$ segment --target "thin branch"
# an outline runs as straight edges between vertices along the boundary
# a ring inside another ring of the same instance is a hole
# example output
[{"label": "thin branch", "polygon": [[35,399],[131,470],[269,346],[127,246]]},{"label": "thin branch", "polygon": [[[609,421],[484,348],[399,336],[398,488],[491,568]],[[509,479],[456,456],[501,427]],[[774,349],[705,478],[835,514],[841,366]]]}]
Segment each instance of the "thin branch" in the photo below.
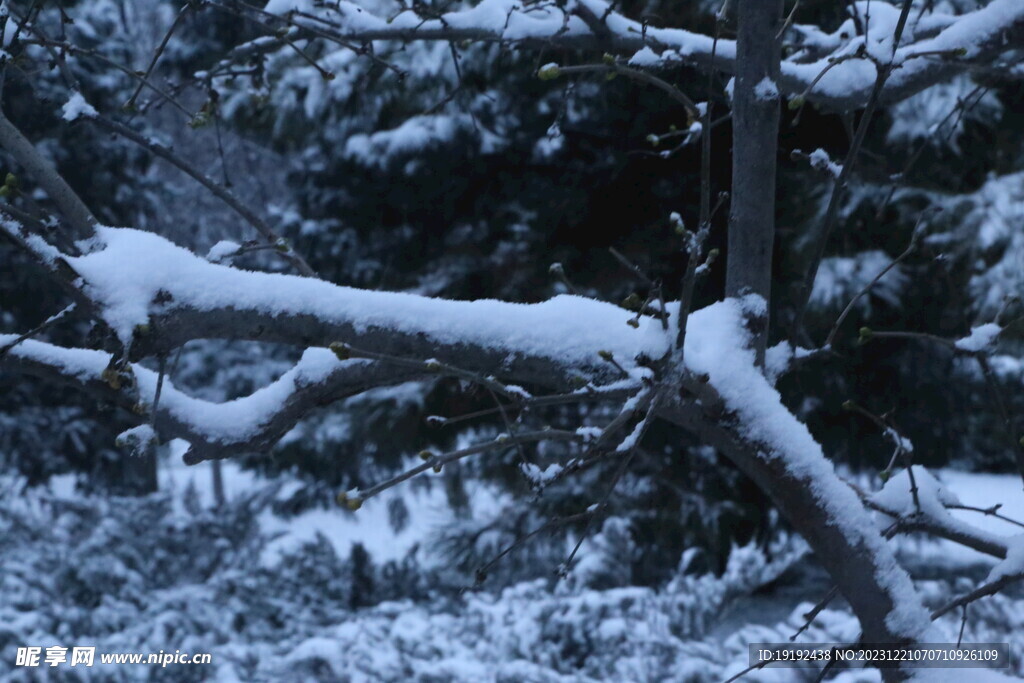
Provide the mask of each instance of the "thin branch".
[{"label": "thin branch", "polygon": [[168,93],[148,79],[144,77],[139,73],[119,63],[115,60],[95,50],[78,47],[70,43],[57,41],[40,37],[32,41],[42,46],[50,46],[79,55],[89,57],[105,64],[123,73],[132,79],[138,81],[158,95],[164,101],[169,103],[190,119],[194,118],[193,113]]},{"label": "thin branch", "polygon": [[486,579],[492,567],[509,554],[521,547],[537,535],[558,527],[570,525],[593,516],[592,510],[570,516],[553,519],[523,535],[510,544],[506,546],[490,560],[478,568],[475,573],[475,584],[478,588]]},{"label": "thin branch", "polygon": [[[877,77],[838,177],[835,182],[826,211],[824,222],[818,234],[814,236],[815,241],[809,266],[799,291],[795,314],[791,332],[791,339],[802,327],[802,323],[820,264],[824,256],[829,238],[839,218],[839,206],[843,198],[848,181],[855,167],[870,124],[877,109],[881,102],[881,96],[886,83],[895,67],[894,60],[884,64],[876,63]],[[894,56],[896,47],[900,41],[909,11],[913,0],[904,0],[902,9],[893,38]]]},{"label": "thin branch", "polygon": [[282,254],[299,272],[308,277],[317,277],[316,273],[288,242],[282,238],[260,217],[233,194],[227,187],[218,183],[166,146],[120,123],[101,115],[92,115],[83,113],[82,117],[102,128],[121,136],[142,147],[158,157],[163,159],[191,177],[245,220],[265,239],[279,250],[285,249]]},{"label": "thin branch", "polygon": [[651,85],[665,92],[671,99],[685,108],[691,120],[695,120],[700,117],[700,113],[695,103],[677,87],[650,73],[615,63],[569,66],[559,66],[557,71],[558,75],[569,75],[592,73],[601,73],[611,75],[620,75],[644,83]]},{"label": "thin branch", "polygon": [[922,216],[913,230],[910,242],[905,250],[884,268],[851,299],[833,325],[824,344],[825,348],[831,347],[834,342],[835,337],[843,323],[859,299],[865,295],[889,272],[908,257],[916,247],[919,233],[918,229],[921,223]]},{"label": "thin branch", "polygon": [[16,346],[21,343],[40,334],[61,320],[76,309],[76,304],[73,303],[68,306],[56,314],[46,319],[45,321],[35,328],[18,336],[15,340],[3,346],[0,346],[0,360]]},{"label": "thin branch", "polygon": [[964,505],[946,505],[946,509],[954,509],[977,512],[992,517],[1019,527],[1024,528],[1024,523],[1015,519],[999,513],[998,510],[1002,507],[1002,503],[986,508]]},{"label": "thin branch", "polygon": [[359,349],[343,342],[332,342],[329,347],[341,361],[351,358],[362,358],[397,365],[426,373],[448,376],[478,384],[495,394],[499,394],[515,402],[530,398],[529,394],[524,390],[507,386],[494,378],[460,368],[434,359],[426,360],[412,359]]},{"label": "thin branch", "polygon": [[367,489],[338,494],[338,502],[346,505],[355,510],[366,500],[431,469],[439,471],[445,464],[471,456],[491,451],[500,450],[513,446],[515,441],[526,443],[544,441],[577,441],[582,438],[574,431],[548,429],[519,433],[514,439],[508,435],[499,435],[496,439],[439,455],[424,451],[425,459],[423,463],[407,470],[398,475]]},{"label": "thin branch", "polygon": [[931,619],[935,620],[956,609],[965,606],[982,598],[996,594],[1008,586],[1020,581],[1024,580],[1024,573],[1007,574],[972,591],[951,601],[942,607],[932,612]]},{"label": "thin branch", "polygon": [[838,594],[838,586],[833,586],[820,601],[813,606],[812,609],[803,615],[805,620],[803,624],[790,638],[791,642],[796,640],[803,632],[807,630],[816,618]]},{"label": "thin branch", "polygon": [[594,520],[608,507],[611,496],[625,472],[628,468],[661,403],[661,393],[654,395],[644,416],[631,435],[632,442],[625,454],[606,492],[600,502],[593,508],[591,516],[587,518],[587,522],[574,547],[560,569],[559,573],[562,577],[568,572],[574,559],[588,535],[593,525]]},{"label": "thin branch", "polygon": [[132,108],[149,78],[150,78],[157,63],[160,57],[163,53],[171,37],[181,22],[193,6],[192,2],[186,2],[178,13],[156,49],[146,70],[142,76],[136,88],[125,104],[125,108]]}]

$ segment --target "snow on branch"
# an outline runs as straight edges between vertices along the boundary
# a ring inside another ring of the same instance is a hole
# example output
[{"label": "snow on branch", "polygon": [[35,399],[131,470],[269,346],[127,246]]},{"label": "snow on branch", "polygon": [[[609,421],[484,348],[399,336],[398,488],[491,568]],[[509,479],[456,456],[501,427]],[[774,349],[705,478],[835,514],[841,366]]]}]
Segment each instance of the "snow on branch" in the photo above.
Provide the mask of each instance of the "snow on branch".
[{"label": "snow on branch", "polygon": [[[911,483],[910,474],[906,469],[891,476],[881,490],[865,498],[865,503],[872,509],[894,520],[893,534],[900,532],[923,532],[952,541],[997,558],[1006,558],[1009,539],[994,535],[958,519],[951,514],[948,509],[962,507],[955,495],[950,492],[921,465],[913,465],[914,483]],[[912,486],[916,486],[916,498],[911,492]]]},{"label": "snow on branch", "polygon": [[598,351],[606,350],[631,370],[640,356],[657,359],[668,351],[668,338],[657,321],[644,316],[636,329],[626,324],[630,313],[613,305],[576,296],[559,296],[535,305],[484,300],[468,302],[429,298],[410,294],[359,290],[309,278],[248,271],[211,263],[155,234],[132,229],[98,227],[98,246],[88,254],[67,260],[84,281],[83,291],[98,306],[104,319],[126,344],[131,341],[134,358],[166,351],[194,338],[227,338],[277,342],[307,347],[342,342],[388,355],[422,359],[432,358],[465,369],[508,377],[519,383],[536,383],[563,388],[582,375],[587,380],[618,379],[619,373],[602,361]]},{"label": "snow on branch", "polygon": [[[604,0],[571,0],[562,6],[539,4],[524,6],[515,0],[484,0],[472,8],[435,15],[406,10],[392,17],[379,17],[352,2],[321,4],[306,0],[272,0],[264,10],[248,10],[270,30],[277,26],[289,27],[285,36],[261,38],[236,48],[229,60],[247,60],[297,40],[321,38],[351,47],[379,40],[428,40],[497,42],[514,47],[600,50],[624,56],[636,55],[631,64],[648,68],[687,65],[734,72],[735,41],[714,38],[678,28],[659,28],[630,19],[614,11]],[[995,0],[987,6],[960,16],[932,13],[910,26],[898,48],[892,46],[897,9],[880,1],[872,9],[872,29],[867,37],[850,30],[849,21],[830,35],[813,26],[793,26],[803,48],[782,62],[779,90],[842,112],[865,106],[876,83],[877,64],[891,62],[896,67],[879,98],[883,105],[901,100],[973,67],[992,62],[1003,54],[1024,46],[1024,5],[1017,0]]]},{"label": "snow on branch", "polygon": [[841,480],[804,424],[785,408],[779,395],[756,365],[745,320],[765,302],[750,298],[725,300],[690,315],[685,353],[688,369],[708,381],[686,382],[686,388],[695,395],[692,403],[667,414],[670,419],[693,430],[735,462],[747,474],[768,491],[780,509],[808,541],[823,564],[833,575],[867,632],[883,633],[898,638],[921,638],[928,629],[929,618],[906,572],[899,566],[891,548],[877,532],[870,515],[852,488]]},{"label": "snow on branch", "polygon": [[[308,349],[297,364],[276,381],[245,397],[221,403],[200,400],[185,393],[164,379],[155,425],[162,440],[178,438],[188,441],[193,446],[185,460],[189,463],[267,450],[300,420],[316,408],[379,386],[418,379],[424,373],[401,367],[382,367],[380,363],[364,360],[339,361],[328,349]],[[86,349],[67,348],[32,340],[25,340],[10,349],[3,359],[5,365],[38,376],[79,386],[98,398],[121,408],[148,424],[151,401],[157,386],[158,374],[135,363],[117,375],[109,353]],[[0,347],[17,340],[15,335],[0,335]]]}]

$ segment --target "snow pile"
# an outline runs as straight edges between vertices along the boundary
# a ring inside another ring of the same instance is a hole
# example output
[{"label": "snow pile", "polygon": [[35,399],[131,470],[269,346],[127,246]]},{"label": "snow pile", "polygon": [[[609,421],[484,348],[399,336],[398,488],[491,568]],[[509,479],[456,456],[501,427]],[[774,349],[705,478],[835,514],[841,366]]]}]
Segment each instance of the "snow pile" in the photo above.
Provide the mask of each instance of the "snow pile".
[{"label": "snow pile", "polygon": [[839,178],[842,172],[842,165],[832,161],[829,155],[823,149],[819,148],[808,154],[811,165],[815,168],[826,171],[834,178]]},{"label": "snow pile", "polygon": [[973,352],[979,352],[985,349],[991,345],[1002,331],[1002,327],[995,323],[988,323],[977,327],[973,327],[970,335],[956,341],[955,344],[956,348],[966,351]]},{"label": "snow pile", "polygon": [[961,504],[957,496],[944,487],[924,466],[914,465],[913,470],[917,493],[917,504],[915,503],[909,471],[905,469],[893,475],[885,484],[882,489],[871,496],[871,500],[881,506],[900,515],[911,515],[917,512],[917,505],[919,503],[921,511],[932,517],[940,519],[950,516],[945,506]]},{"label": "snow pile", "polygon": [[990,573],[986,581],[991,582],[999,580],[1005,577],[1010,577],[1024,574],[1024,534],[1020,534],[1010,539],[1006,558],[995,566]]},{"label": "snow pile", "polygon": [[220,263],[226,261],[239,252],[241,246],[235,242],[227,240],[221,240],[216,243],[208,252],[206,256],[207,260],[214,263]]},{"label": "snow pile", "polygon": [[76,91],[62,107],[62,118],[66,121],[70,122],[74,121],[81,116],[94,117],[98,115],[96,110],[85,100],[81,93]]},{"label": "snow pile", "polygon": [[770,102],[778,100],[779,96],[778,88],[774,81],[767,76],[755,85],[754,92],[757,99]]}]

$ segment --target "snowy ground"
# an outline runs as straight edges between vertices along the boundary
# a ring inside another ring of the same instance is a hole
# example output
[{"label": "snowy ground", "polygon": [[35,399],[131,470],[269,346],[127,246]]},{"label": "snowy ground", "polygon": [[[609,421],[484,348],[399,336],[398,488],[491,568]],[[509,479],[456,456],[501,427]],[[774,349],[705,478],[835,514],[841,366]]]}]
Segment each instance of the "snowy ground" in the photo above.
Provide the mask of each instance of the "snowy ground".
[{"label": "snowy ground", "polygon": [[[496,594],[470,593],[455,601],[384,603],[260,636],[259,629],[233,634],[196,604],[173,614],[177,594],[202,597],[214,606],[224,599],[221,587],[205,585],[166,588],[157,598],[167,603],[154,617],[142,610],[134,619],[192,623],[209,617],[212,625],[178,627],[175,637],[193,645],[204,642],[218,656],[215,674],[203,680],[250,680],[625,681],[676,680],[700,683],[723,680],[745,668],[747,643],[786,641],[803,623],[802,615],[830,588],[827,576],[798,552],[769,565],[757,552],[740,549],[723,577],[682,577],[660,591],[640,587],[600,590],[563,584],[553,591],[544,581],[519,584]],[[388,523],[387,496],[369,500],[356,514],[343,509],[313,510],[285,520],[266,510],[257,521],[263,530],[279,536],[260,552],[264,578],[275,575],[290,553],[320,535],[328,539],[340,558],[347,558],[354,543],[362,543],[377,563],[399,558],[452,518],[440,488],[399,488],[390,494],[403,496],[413,523],[396,535]],[[919,577],[919,587],[940,602],[946,599],[951,581],[973,583],[986,575],[993,560],[943,541],[904,539],[899,551]],[[1003,501],[1002,514],[1024,519],[1020,479],[1007,475],[979,475],[943,470],[936,476],[966,504],[984,507]],[[1009,640],[1014,653],[1024,652],[1024,599],[1000,595],[976,606],[964,640]],[[160,466],[161,487],[177,495],[193,484],[203,502],[212,503],[210,466],[186,467],[174,456]],[[856,638],[858,627],[840,599],[819,615],[800,642],[848,641]],[[228,460],[224,465],[226,494],[232,499],[265,487],[266,483]],[[756,671],[744,679],[763,682],[814,681],[814,672],[787,669]],[[959,516],[996,534],[1016,534],[1014,526],[973,512],[957,512]],[[139,644],[161,636],[132,636],[136,623],[101,642]],[[849,683],[879,680],[876,671],[847,672],[837,679]],[[58,478],[51,487],[55,496],[75,498],[68,479]],[[234,609],[256,615],[266,604],[248,598]],[[483,491],[473,503],[484,507],[498,504],[492,493]],[[956,681],[982,680],[978,671],[957,670]],[[954,641],[959,618],[940,625]],[[929,568],[926,576],[914,568]]]},{"label": "snowy ground", "polygon": [[[275,549],[295,548],[320,533],[327,537],[341,556],[347,556],[353,543],[361,543],[375,557],[383,561],[400,558],[416,543],[453,518],[439,486],[425,490],[409,487],[394,489],[367,501],[356,514],[342,509],[308,511],[286,521],[268,513],[262,521],[268,531],[284,534],[274,544]],[[1024,498],[1020,476],[1005,474],[976,474],[947,469],[936,472],[936,477],[966,505],[985,508],[1001,502],[1000,514],[1024,521]],[[944,566],[994,565],[994,558],[949,541],[922,538],[906,540],[907,548],[923,561],[940,563]],[[212,502],[210,466],[189,467],[181,464],[179,458],[173,457],[160,469],[161,485],[172,491],[182,491],[191,483],[207,503]],[[223,463],[226,495],[230,497],[265,485],[255,474],[241,469],[231,460]],[[993,517],[970,511],[953,510],[951,515],[993,534],[1011,536],[1020,533],[1020,527]],[[388,524],[387,504],[395,496],[403,497],[410,510],[410,524],[398,534]],[[495,491],[478,491],[472,501],[473,509],[494,508],[498,503]],[[57,483],[58,491],[67,489],[67,483]]]}]

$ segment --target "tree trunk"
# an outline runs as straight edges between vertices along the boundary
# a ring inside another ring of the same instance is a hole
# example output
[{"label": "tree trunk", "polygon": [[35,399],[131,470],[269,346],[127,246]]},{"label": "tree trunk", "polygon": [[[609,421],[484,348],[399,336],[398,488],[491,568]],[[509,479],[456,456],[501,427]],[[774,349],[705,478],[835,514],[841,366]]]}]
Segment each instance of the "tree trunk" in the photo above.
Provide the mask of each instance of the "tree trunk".
[{"label": "tree trunk", "polygon": [[[737,0],[738,25],[736,71],[733,98],[733,151],[731,205],[728,232],[726,295],[731,297],[754,293],[770,304],[775,210],[777,140],[780,116],[777,84],[780,70],[780,47],[776,36],[782,21],[783,0]],[[753,331],[758,364],[763,364],[768,321],[767,312]]]}]

